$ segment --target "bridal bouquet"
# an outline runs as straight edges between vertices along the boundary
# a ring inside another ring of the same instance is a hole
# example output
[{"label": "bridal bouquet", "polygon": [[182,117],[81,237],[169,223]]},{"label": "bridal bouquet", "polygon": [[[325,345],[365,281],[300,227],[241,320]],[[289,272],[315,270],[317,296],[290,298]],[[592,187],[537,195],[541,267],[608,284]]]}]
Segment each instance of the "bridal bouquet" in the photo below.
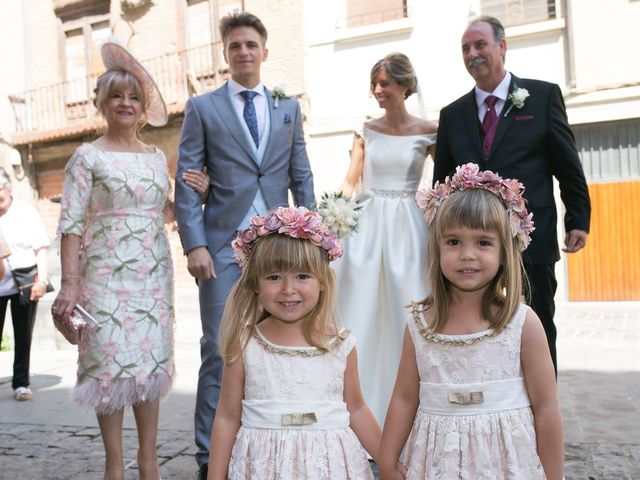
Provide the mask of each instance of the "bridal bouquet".
[{"label": "bridal bouquet", "polygon": [[357,203],[353,198],[348,198],[341,192],[337,192],[329,193],[325,192],[322,196],[317,211],[324,218],[324,222],[329,229],[336,234],[338,238],[346,238],[353,232],[357,230],[358,220],[362,206]]}]

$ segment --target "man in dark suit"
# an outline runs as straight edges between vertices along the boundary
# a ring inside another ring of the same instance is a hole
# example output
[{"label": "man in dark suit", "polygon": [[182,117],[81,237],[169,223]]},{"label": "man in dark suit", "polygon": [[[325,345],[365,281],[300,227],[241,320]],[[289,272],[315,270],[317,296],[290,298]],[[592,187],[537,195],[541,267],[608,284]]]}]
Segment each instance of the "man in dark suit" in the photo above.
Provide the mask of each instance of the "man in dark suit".
[{"label": "man in dark suit", "polygon": [[557,285],[554,268],[560,257],[556,231],[557,217],[553,188],[553,176],[559,181],[560,194],[566,210],[564,220],[566,232],[563,251],[570,253],[577,252],[585,246],[590,218],[590,202],[584,173],[576,150],[574,137],[569,127],[562,95],[558,85],[538,80],[520,79],[506,70],[504,64],[507,47],[503,25],[494,17],[480,17],[469,24],[462,37],[462,53],[466,68],[475,81],[474,89],[441,110],[434,170],[434,181],[442,181],[455,170],[455,166],[473,162],[506,178],[517,178],[525,185],[525,196],[535,224],[531,244],[524,254],[525,267],[531,286],[531,306],[541,319],[545,329],[554,365],[557,372],[556,349],[556,329],[553,319],[555,308],[554,297]]},{"label": "man in dark suit", "polygon": [[[201,356],[195,415],[196,458],[199,468],[198,478],[207,479],[211,431],[219,397],[223,362],[217,347],[219,327],[227,296],[240,275],[240,269],[234,260],[231,243],[239,229],[247,228],[251,217],[258,214],[263,215],[276,207],[289,205],[288,194],[290,190],[295,204],[310,207],[314,202],[313,178],[305,146],[300,107],[295,99],[275,94],[260,81],[261,63],[267,59],[267,30],[258,18],[247,12],[237,12],[224,17],[219,24],[226,58],[232,78],[217,90],[190,99],[185,106],[185,115],[180,143],[176,179],[176,213],[182,245],[187,255],[188,271],[198,280],[202,329]],[[182,174],[187,171],[201,171],[206,165],[209,178],[209,190],[203,213],[200,195],[186,184]]]}]

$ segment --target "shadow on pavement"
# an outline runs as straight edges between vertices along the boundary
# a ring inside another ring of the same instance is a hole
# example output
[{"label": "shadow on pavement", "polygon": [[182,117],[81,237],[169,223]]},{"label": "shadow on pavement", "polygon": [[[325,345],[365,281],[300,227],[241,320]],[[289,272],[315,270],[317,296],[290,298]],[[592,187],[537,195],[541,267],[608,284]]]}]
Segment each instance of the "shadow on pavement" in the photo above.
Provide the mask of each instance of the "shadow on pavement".
[{"label": "shadow on pavement", "polygon": [[[102,478],[104,459],[103,446],[95,415],[75,405],[70,398],[71,388],[51,388],[55,380],[52,375],[42,376],[35,375],[33,379],[34,400],[27,402],[17,402],[6,397],[11,393],[10,385],[0,387],[0,407],[1,411],[0,430],[0,456],[2,460],[0,479],[92,480]],[[194,394],[174,392],[161,403],[160,424],[158,435],[158,457],[162,479],[193,479],[197,468],[194,457],[195,449],[193,441],[192,418]],[[130,407],[125,413],[123,440],[126,472],[125,480],[139,479],[136,463],[137,447],[137,435]]]},{"label": "shadow on pavement", "polygon": [[[104,454],[95,415],[76,406],[69,398],[75,374],[72,355],[59,359],[53,370],[43,368],[31,378],[35,398],[28,402],[15,402],[5,364],[0,388],[0,435],[1,479],[100,479],[103,468]],[[640,372],[630,371],[609,372],[573,369],[559,371],[559,396],[565,431],[565,475],[567,480],[581,480],[640,479]],[[161,405],[158,445],[158,454],[163,479],[195,479],[195,466],[192,419],[195,400],[195,374],[198,362],[182,363],[178,354],[179,378],[172,393]],[[125,417],[124,441],[126,464],[126,480],[138,478],[136,466],[137,438],[133,417],[129,408]]]}]

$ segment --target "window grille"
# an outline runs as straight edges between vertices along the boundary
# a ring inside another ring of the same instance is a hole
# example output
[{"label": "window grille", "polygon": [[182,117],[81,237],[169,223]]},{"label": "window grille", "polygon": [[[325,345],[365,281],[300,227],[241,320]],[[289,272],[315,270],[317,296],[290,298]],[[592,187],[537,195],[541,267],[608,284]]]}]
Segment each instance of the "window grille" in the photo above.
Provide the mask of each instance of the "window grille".
[{"label": "window grille", "polygon": [[346,26],[350,28],[382,23],[407,17],[407,4],[406,0],[347,0]]},{"label": "window grille", "polygon": [[507,27],[544,21],[557,18],[556,0],[480,0],[480,10],[482,15],[489,15],[497,18]]},{"label": "window grille", "polygon": [[572,127],[576,140],[576,144],[583,166],[588,181],[608,181],[640,179],[640,119],[618,121],[577,125]]}]

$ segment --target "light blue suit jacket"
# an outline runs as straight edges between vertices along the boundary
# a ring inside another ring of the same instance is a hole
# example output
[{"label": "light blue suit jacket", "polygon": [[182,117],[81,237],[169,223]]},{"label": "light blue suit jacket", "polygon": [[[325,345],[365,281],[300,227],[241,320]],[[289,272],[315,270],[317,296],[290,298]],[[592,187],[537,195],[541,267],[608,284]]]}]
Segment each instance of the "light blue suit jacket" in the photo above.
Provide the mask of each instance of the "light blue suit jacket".
[{"label": "light blue suit jacket", "polygon": [[[295,204],[309,207],[314,203],[313,178],[305,146],[300,108],[297,100],[288,98],[280,99],[278,108],[274,108],[274,102],[270,91],[266,89],[270,127],[269,137],[261,140],[266,143],[261,162],[257,161],[255,147],[251,144],[235,111],[226,84],[216,90],[190,99],[186,104],[179,151],[176,178],[176,214],[180,236],[185,253],[199,246],[207,246],[212,256],[232,237],[250,208],[260,188],[268,209],[288,205],[288,189],[292,192]],[[182,173],[188,169],[202,170],[205,165],[208,169],[211,189],[202,214],[200,195],[182,181]]]}]

